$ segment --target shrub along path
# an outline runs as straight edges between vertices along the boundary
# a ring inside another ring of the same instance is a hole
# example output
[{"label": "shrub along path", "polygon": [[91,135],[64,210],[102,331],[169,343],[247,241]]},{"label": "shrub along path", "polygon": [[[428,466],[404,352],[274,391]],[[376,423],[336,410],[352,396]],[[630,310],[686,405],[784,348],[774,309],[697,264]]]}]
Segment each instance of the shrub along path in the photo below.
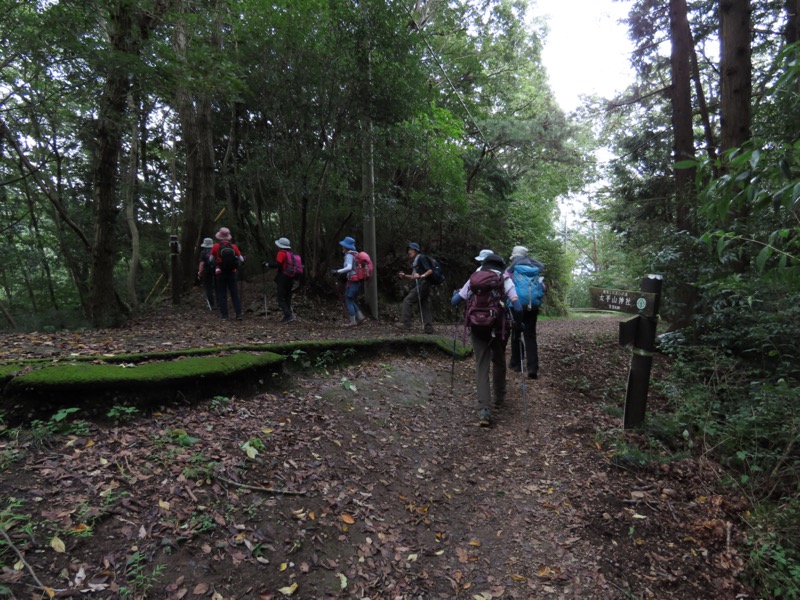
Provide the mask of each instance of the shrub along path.
[{"label": "shrub along path", "polygon": [[[172,403],[149,414],[132,414],[123,407],[108,407],[113,416],[101,421],[82,421],[79,410],[26,429],[0,431],[0,588],[17,598],[47,597],[268,599],[273,598],[724,598],[749,597],[738,577],[743,565],[741,499],[718,492],[719,467],[703,457],[674,459],[666,448],[637,434],[618,430],[630,351],[618,347],[616,318],[540,322],[541,378],[523,385],[518,373],[509,373],[509,398],[492,428],[477,428],[472,359],[457,362],[427,347],[335,363],[341,356],[297,357],[267,391],[251,396],[219,395],[194,403]],[[337,314],[317,310],[315,320],[301,318],[288,327],[262,315],[239,322],[209,319],[194,296],[190,307],[160,309],[118,331],[3,336],[1,358],[118,353],[304,339],[393,335],[388,324],[371,322],[354,330],[339,327]],[[661,402],[656,385],[667,364],[658,356],[649,411],[655,415]]]}]

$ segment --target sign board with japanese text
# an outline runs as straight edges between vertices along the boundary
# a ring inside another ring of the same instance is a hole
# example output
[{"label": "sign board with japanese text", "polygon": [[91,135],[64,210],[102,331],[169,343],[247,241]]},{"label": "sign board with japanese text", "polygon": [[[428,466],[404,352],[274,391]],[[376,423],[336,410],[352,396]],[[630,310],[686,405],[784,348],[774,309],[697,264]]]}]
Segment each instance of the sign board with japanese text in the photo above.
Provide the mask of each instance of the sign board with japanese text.
[{"label": "sign board with japanese text", "polygon": [[624,290],[590,287],[591,304],[593,308],[605,310],[617,311],[651,317],[655,316],[655,310],[657,294],[647,292]]}]

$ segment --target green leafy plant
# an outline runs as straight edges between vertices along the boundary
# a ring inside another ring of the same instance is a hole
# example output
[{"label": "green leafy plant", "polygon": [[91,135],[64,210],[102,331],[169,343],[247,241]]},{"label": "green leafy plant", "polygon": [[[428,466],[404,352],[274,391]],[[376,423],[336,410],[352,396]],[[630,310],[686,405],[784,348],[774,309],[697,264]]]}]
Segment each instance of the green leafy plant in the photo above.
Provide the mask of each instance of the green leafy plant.
[{"label": "green leafy plant", "polygon": [[122,598],[145,598],[167,566],[161,564],[157,565],[150,570],[147,567],[147,559],[138,551],[132,554],[126,561],[126,581],[127,585],[120,587],[119,593]]},{"label": "green leafy plant", "polygon": [[229,406],[231,400],[227,397],[218,395],[212,398],[210,406],[212,411],[217,412],[221,412]]},{"label": "green leafy plant", "polygon": [[126,423],[134,419],[139,412],[139,409],[135,407],[115,405],[107,413],[107,417],[108,417],[118,424]]}]

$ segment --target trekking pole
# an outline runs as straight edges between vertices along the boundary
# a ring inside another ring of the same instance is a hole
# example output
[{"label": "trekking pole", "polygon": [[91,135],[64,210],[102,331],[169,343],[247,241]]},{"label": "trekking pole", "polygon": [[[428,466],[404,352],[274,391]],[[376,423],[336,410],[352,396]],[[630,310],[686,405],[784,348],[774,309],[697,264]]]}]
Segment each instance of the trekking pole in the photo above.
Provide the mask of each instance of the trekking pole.
[{"label": "trekking pole", "polygon": [[424,325],[425,327],[422,311],[422,306],[420,293],[419,288],[419,278],[415,279],[416,288],[416,292],[418,297],[419,311],[421,323],[424,330]]},{"label": "trekking pole", "polygon": [[264,318],[267,319],[269,318],[269,308],[267,308],[267,273],[262,266],[261,271],[261,280],[264,284]]},{"label": "trekking pole", "polygon": [[450,394],[451,398],[453,397],[454,385],[454,370],[455,362],[456,344],[456,340],[457,322],[455,322],[453,326],[453,347],[452,354],[451,377],[451,387]]},{"label": "trekking pole", "polygon": [[526,398],[525,366],[525,348],[523,332],[519,332],[520,356],[520,365],[521,381],[522,397],[525,413],[526,434],[529,432],[529,409]]}]

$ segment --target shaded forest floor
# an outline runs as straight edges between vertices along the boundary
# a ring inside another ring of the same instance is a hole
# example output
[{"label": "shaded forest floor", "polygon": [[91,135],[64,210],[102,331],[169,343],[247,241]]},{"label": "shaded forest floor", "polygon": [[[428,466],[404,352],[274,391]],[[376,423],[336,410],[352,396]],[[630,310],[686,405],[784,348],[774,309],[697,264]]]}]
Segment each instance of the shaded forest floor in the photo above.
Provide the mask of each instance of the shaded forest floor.
[{"label": "shaded forest floor", "polygon": [[[741,581],[743,532],[737,514],[746,509],[741,499],[719,492],[720,468],[704,457],[675,457],[640,434],[619,430],[630,351],[617,345],[618,319],[608,318],[539,321],[540,379],[528,381],[509,371],[508,400],[491,428],[478,428],[473,359],[458,361],[428,350],[363,357],[296,357],[266,392],[245,396],[230,395],[176,403],[126,421],[84,420],[74,412],[63,435],[42,435],[43,427],[2,432],[0,439],[0,532],[0,584],[15,598],[65,597],[263,599],[280,598],[471,599],[508,598],[751,598]],[[298,321],[282,326],[276,310],[265,319],[257,291],[251,293],[252,310],[241,323],[210,317],[196,289],[185,306],[159,308],[121,330],[3,335],[0,356],[61,356],[353,336],[384,336],[394,331],[388,322],[370,322],[355,329],[341,327],[341,310],[298,302]],[[658,382],[669,365],[658,356],[648,411],[659,411]],[[452,337],[453,326],[439,326],[439,334]],[[643,461],[644,450],[656,458]]]}]

